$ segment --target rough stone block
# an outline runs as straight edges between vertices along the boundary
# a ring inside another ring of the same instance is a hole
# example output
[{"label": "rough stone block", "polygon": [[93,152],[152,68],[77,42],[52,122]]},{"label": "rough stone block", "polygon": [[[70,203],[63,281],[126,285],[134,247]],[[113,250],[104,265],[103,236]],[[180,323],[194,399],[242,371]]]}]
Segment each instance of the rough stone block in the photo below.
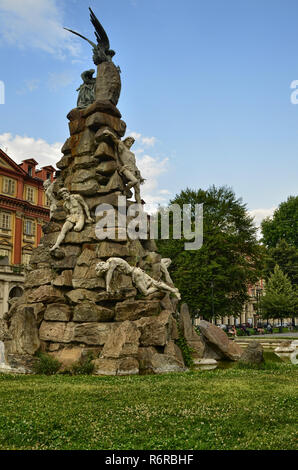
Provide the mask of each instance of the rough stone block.
[{"label": "rough stone block", "polygon": [[158,373],[179,372],[185,371],[185,368],[183,360],[181,361],[177,356],[171,354],[162,354],[158,353],[154,347],[140,347],[138,353],[139,367],[142,374]]},{"label": "rough stone block", "polygon": [[89,301],[83,301],[75,306],[74,309],[73,322],[108,322],[113,320],[114,316],[114,311],[99,305],[97,305],[93,302]]},{"label": "rough stone block", "polygon": [[42,286],[43,285],[50,284],[53,279],[54,279],[55,275],[54,271],[48,268],[41,268],[43,269],[38,269],[27,273],[24,284],[25,288],[32,287]]},{"label": "rough stone block", "polygon": [[113,105],[110,101],[104,100],[97,100],[91,104],[86,108],[83,110],[82,114],[85,118],[92,114],[96,112],[102,112],[121,118],[121,114],[120,112],[115,105]]},{"label": "rough stone block", "polygon": [[113,323],[96,323],[90,322],[92,323],[79,323],[75,324],[74,332],[74,336],[73,340],[76,342],[83,343],[89,345],[99,346],[103,346],[107,340],[109,335],[117,326]]},{"label": "rough stone block", "polygon": [[108,162],[116,164],[117,156],[116,151],[114,151],[113,147],[107,143],[103,141],[101,141],[98,145],[94,156],[99,160],[96,161],[104,162]]},{"label": "rough stone block", "polygon": [[[70,137],[69,137],[64,144],[61,150],[61,154],[62,152],[64,155],[72,153],[71,152],[71,141]],[[57,163],[56,165],[58,168],[63,169],[63,168],[58,167]]]},{"label": "rough stone block", "polygon": [[70,144],[72,156],[78,156],[83,155],[90,154],[94,153],[95,149],[94,134],[90,129],[86,128],[84,131],[78,134],[75,134],[70,137]]},{"label": "rough stone block", "polygon": [[117,303],[115,309],[116,314],[115,317],[115,321],[138,320],[143,317],[151,317],[155,315],[157,316],[160,312],[160,304],[158,300],[150,300],[152,301],[144,300],[138,300],[132,301],[128,300],[128,301]]},{"label": "rough stone block", "polygon": [[[263,362],[264,362],[263,352],[263,348],[261,344],[256,341],[253,341],[248,344],[247,348],[243,351],[240,358],[240,362],[245,363],[259,364]],[[236,343],[233,344],[236,345]]]},{"label": "rough stone block", "polygon": [[44,315],[44,320],[50,321],[54,321],[65,322],[70,321],[72,312],[71,307],[65,304],[53,303],[55,304],[52,304],[48,305]]},{"label": "rough stone block", "polygon": [[39,332],[39,336],[41,340],[46,341],[50,341],[56,343],[70,343],[74,338],[74,328],[75,324],[71,322],[63,322],[43,321],[40,327]]},{"label": "rough stone block", "polygon": [[34,355],[40,346],[40,342],[38,332],[38,328],[36,318],[34,312],[34,307],[24,306],[19,306],[16,311],[16,312],[12,317],[9,332],[11,339],[9,342],[9,354],[25,354]]},{"label": "rough stone block", "polygon": [[106,375],[110,376],[121,375],[135,375],[139,373],[139,367],[138,362],[135,358],[127,357],[128,358],[114,359],[110,359],[100,358],[93,361],[94,365],[94,375]]},{"label": "rough stone block", "polygon": [[79,134],[77,133],[83,132],[86,124],[86,122],[85,118],[80,117],[80,118],[69,122],[69,127],[70,135]]},{"label": "rough stone block", "polygon": [[90,289],[101,288],[105,288],[105,280],[97,275],[95,270],[98,260],[95,258],[92,263],[88,266],[83,265],[79,266],[77,265],[74,270],[73,275],[73,279],[72,283],[74,288]]},{"label": "rough stone block", "polygon": [[86,224],[84,229],[80,232],[76,232],[72,230],[68,232],[65,238],[65,243],[79,244],[88,243],[94,241],[98,240],[97,239],[95,231],[95,225],[93,224]]},{"label": "rough stone block", "polygon": [[33,290],[28,291],[28,303],[40,303],[38,302],[47,303],[63,302],[65,301],[64,296],[61,291],[51,286],[47,285],[45,285]]},{"label": "rough stone block", "polygon": [[225,332],[216,326],[206,321],[202,320],[199,325],[200,331],[203,337],[204,342],[220,356],[227,359],[232,360],[238,360],[242,354],[243,350],[235,343],[229,339]]},{"label": "rough stone block", "polygon": [[61,274],[61,275],[56,277],[52,282],[52,285],[58,287],[72,287],[72,270],[64,270]]},{"label": "rough stone block", "polygon": [[95,178],[95,169],[93,168],[89,169],[84,169],[76,170],[71,176],[71,182],[72,184],[76,184],[83,183],[90,179]]},{"label": "rough stone block", "polygon": [[101,353],[101,358],[118,358],[128,356],[137,357],[138,353],[140,333],[138,329],[135,324],[129,321],[124,321],[120,326],[111,333],[108,338],[105,344]]},{"label": "rough stone block", "polygon": [[102,161],[96,168],[96,172],[105,175],[110,175],[110,174],[115,172],[117,168],[117,163],[114,161]]},{"label": "rough stone block", "polygon": [[77,304],[86,300],[87,301],[94,302],[94,303],[100,300],[99,296],[100,294],[94,291],[89,291],[91,290],[77,288],[73,290],[66,293],[66,298],[73,304]]},{"label": "rough stone block", "polygon": [[78,193],[84,196],[88,196],[95,195],[99,189],[99,185],[96,179],[90,179],[90,180],[80,183],[71,183],[70,188],[72,192]]},{"label": "rough stone block", "polygon": [[170,341],[172,334],[173,324],[174,320],[170,312],[166,311],[162,311],[158,316],[154,317],[141,318],[135,322],[141,333],[140,342],[140,346],[164,346]]}]

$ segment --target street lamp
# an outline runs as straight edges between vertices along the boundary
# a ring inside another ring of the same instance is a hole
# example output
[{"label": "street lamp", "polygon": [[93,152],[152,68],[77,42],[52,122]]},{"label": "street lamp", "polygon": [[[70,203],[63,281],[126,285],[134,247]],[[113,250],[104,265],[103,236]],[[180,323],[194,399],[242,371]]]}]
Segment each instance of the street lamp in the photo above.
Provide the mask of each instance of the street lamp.
[{"label": "street lamp", "polygon": [[211,289],[212,305],[212,318],[214,318],[214,284],[212,280],[211,285]]},{"label": "street lamp", "polygon": [[[262,288],[259,286],[257,286],[256,289],[257,305],[257,319],[259,319],[259,316],[261,312],[259,304],[260,298],[262,292]],[[267,325],[268,323],[268,318],[267,320]]]}]

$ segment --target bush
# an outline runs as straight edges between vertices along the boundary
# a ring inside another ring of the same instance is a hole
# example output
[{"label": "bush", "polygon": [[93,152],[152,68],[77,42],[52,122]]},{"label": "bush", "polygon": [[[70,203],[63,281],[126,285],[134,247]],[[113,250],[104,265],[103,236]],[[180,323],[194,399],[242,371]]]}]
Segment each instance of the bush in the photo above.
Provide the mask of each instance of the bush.
[{"label": "bush", "polygon": [[184,362],[186,366],[187,367],[191,368],[194,364],[191,353],[195,351],[191,348],[190,348],[184,336],[183,335],[178,323],[177,321],[177,325],[179,336],[178,340],[176,340],[176,343],[180,349],[182,353]]},{"label": "bush", "polygon": [[72,375],[90,375],[93,373],[94,369],[94,364],[91,362],[94,358],[92,354],[89,354],[84,362],[80,362],[76,364],[73,364],[71,371],[70,371]]},{"label": "bush", "polygon": [[246,336],[245,332],[243,332],[245,331],[241,329],[237,329],[236,332],[237,332],[237,336]]},{"label": "bush", "polygon": [[36,374],[45,375],[52,375],[56,374],[59,370],[61,366],[61,363],[56,359],[46,354],[42,353],[40,353],[37,358],[35,363],[33,367],[33,369]]}]

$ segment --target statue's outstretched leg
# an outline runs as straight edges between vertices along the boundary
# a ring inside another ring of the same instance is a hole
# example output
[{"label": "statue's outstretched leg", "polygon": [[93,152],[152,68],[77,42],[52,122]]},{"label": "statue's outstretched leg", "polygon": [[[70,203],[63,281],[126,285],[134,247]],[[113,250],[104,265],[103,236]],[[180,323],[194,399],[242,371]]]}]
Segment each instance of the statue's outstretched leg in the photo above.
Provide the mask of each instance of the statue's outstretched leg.
[{"label": "statue's outstretched leg", "polygon": [[66,221],[63,226],[55,244],[50,250],[51,251],[53,251],[60,246],[60,245],[64,240],[67,233],[73,228],[74,224],[68,221]]}]

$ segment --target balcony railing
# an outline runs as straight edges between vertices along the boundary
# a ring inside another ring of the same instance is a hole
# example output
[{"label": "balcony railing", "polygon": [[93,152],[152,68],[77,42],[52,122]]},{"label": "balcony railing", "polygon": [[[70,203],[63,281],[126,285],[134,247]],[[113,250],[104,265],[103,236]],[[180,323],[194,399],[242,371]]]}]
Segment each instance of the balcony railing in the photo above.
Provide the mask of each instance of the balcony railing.
[{"label": "balcony railing", "polygon": [[19,274],[24,274],[24,266],[22,265],[0,265],[0,274],[4,273]]}]

